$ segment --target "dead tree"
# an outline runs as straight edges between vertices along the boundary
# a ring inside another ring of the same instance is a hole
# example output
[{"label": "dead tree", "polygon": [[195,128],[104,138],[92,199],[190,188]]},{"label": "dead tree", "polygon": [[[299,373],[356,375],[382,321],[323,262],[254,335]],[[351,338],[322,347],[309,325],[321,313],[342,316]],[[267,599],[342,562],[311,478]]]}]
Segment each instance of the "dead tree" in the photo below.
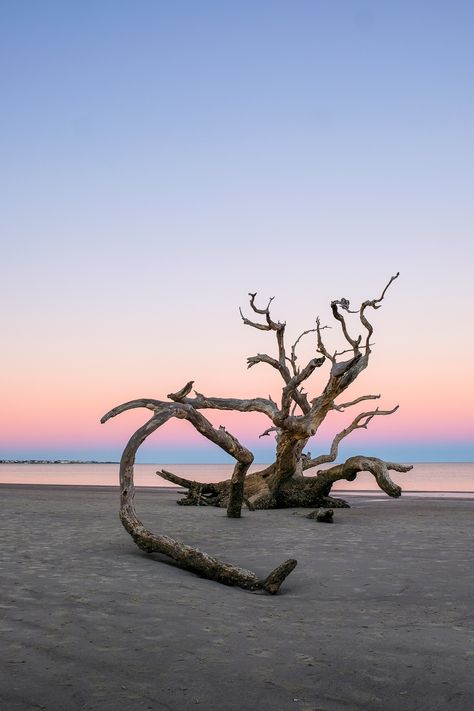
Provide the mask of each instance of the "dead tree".
[{"label": "dead tree", "polygon": [[[174,558],[180,566],[199,572],[206,577],[246,588],[277,592],[282,582],[297,563],[293,560],[286,561],[262,581],[252,573],[221,562],[166,536],[158,536],[146,530],[137,517],[134,507],[133,467],[137,449],[150,434],[172,417],[187,420],[205,437],[219,446],[236,459],[231,480],[210,484],[191,481],[165,470],[157,472],[159,476],[185,489],[187,495],[177,503],[188,505],[210,505],[227,508],[228,517],[240,517],[243,502],[252,510],[291,507],[347,507],[347,502],[330,496],[332,485],[339,480],[353,481],[359,472],[366,471],[373,474],[380,488],[392,497],[399,497],[402,489],[390,479],[389,471],[408,472],[412,467],[364,455],[354,456],[341,463],[307,477],[304,472],[337,459],[339,443],[354,430],[367,427],[373,418],[393,414],[399,406],[388,410],[374,409],[359,413],[348,426],[335,435],[329,452],[313,458],[303,450],[330,412],[342,412],[364,401],[379,399],[380,395],[364,395],[347,402],[338,402],[339,398],[369,364],[373,327],[368,319],[368,310],[380,308],[388,288],[397,277],[392,276],[379,297],[362,303],[358,309],[351,311],[349,301],[344,298],[331,302],[332,313],[349,347],[331,354],[324,342],[319,317],[314,328],[303,332],[295,341],[288,352],[285,343],[285,323],[273,320],[270,311],[272,297],[265,308],[259,308],[256,303],[256,293],[250,293],[250,307],[261,319],[252,321],[240,312],[245,325],[264,331],[274,331],[277,343],[277,357],[260,353],[247,359],[248,368],[261,363],[268,364],[279,372],[284,381],[279,404],[270,397],[245,399],[209,397],[194,390],[194,397],[189,397],[194,381],[189,382],[179,391],[168,395],[168,401],[143,398],[119,405],[102,418],[101,423],[127,410],[143,407],[154,411],[152,418],[132,436],[123,453],[120,466],[121,502],[120,516],[124,526],[140,548],[148,552],[158,551]],[[276,460],[263,470],[246,476],[254,455],[223,427],[215,428],[201,411],[207,409],[264,413],[272,424],[261,436],[276,435]],[[310,399],[302,386],[315,370],[327,363],[331,364],[326,384],[320,395]],[[311,333],[315,333],[315,355],[301,369],[297,362],[297,348],[302,338]],[[354,315],[363,329],[363,335],[351,336],[347,315]]]}]

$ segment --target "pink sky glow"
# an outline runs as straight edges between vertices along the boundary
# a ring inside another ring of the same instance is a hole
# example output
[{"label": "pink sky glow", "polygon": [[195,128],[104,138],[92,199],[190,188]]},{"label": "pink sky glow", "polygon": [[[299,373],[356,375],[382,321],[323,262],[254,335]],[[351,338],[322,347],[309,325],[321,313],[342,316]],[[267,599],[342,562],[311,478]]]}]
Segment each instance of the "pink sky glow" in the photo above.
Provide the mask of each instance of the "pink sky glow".
[{"label": "pink sky glow", "polygon": [[[258,304],[273,296],[272,316],[287,323],[288,346],[320,316],[330,351],[347,347],[330,311],[330,300],[345,298],[354,306],[378,296],[392,274],[401,273],[372,317],[375,331],[370,366],[346,393],[349,400],[364,394],[381,394],[380,408],[401,407],[394,416],[378,418],[343,442],[341,456],[360,453],[417,461],[474,461],[473,403],[474,217],[472,202],[474,151],[472,4],[372,2],[371,21],[362,25],[348,3],[292,3],[185,3],[145,3],[145,10],[123,2],[112,14],[108,3],[56,3],[51,19],[41,3],[3,3],[0,51],[9,70],[2,75],[2,233],[0,413],[0,458],[118,459],[128,438],[149,413],[127,413],[100,426],[100,417],[117,404],[140,397],[162,398],[194,378],[196,389],[207,395],[278,398],[282,388],[275,370],[262,364],[246,370],[246,357],[276,351],[274,335],[243,326],[238,307],[248,314],[248,292],[258,292]],[[223,456],[182,422],[170,422],[140,452],[141,461],[207,462]],[[270,424],[264,416],[220,413],[209,415],[252,447],[260,461],[271,459],[273,439],[257,437]],[[325,452],[334,433],[365,407],[332,414],[309,449]],[[329,372],[325,365],[307,382],[310,398],[320,393]],[[309,335],[300,343],[300,364],[315,356],[315,336]],[[352,320],[349,328],[357,335],[360,325]]]}]

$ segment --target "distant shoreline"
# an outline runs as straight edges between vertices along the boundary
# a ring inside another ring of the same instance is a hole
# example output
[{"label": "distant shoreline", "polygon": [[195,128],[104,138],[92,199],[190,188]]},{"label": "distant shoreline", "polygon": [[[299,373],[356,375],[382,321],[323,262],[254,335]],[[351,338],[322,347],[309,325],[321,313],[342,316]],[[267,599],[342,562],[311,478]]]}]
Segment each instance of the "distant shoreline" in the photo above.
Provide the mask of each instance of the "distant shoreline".
[{"label": "distant shoreline", "polygon": [[[78,459],[0,459],[0,464],[98,464],[120,464],[120,460]],[[136,465],[155,466],[172,466],[176,467],[187,466],[201,466],[210,467],[214,466],[219,467],[227,465],[232,465],[232,462],[196,462],[192,463],[188,462],[135,462]],[[425,464],[474,464],[474,460],[470,459],[463,459],[451,461],[446,460],[418,461],[411,459],[410,463],[414,465]],[[253,462],[254,466],[267,466],[272,462]],[[332,466],[332,464],[328,464],[325,466]]]},{"label": "distant shoreline", "polygon": [[0,459],[0,464],[57,464],[66,465],[75,464],[119,464],[119,461],[109,461],[87,460],[80,460],[58,459],[53,460],[47,459]]}]

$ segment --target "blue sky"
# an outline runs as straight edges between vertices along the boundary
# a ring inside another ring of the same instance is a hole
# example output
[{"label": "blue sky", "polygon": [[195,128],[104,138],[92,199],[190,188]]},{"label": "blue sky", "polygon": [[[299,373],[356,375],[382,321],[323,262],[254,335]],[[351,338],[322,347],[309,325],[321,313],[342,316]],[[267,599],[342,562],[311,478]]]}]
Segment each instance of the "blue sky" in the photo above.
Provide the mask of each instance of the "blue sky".
[{"label": "blue sky", "polygon": [[[458,364],[470,362],[474,340],[469,315],[472,307],[473,211],[473,4],[469,2],[78,2],[18,2],[0,4],[2,127],[0,138],[0,181],[5,203],[1,218],[3,275],[0,296],[7,305],[0,322],[6,338],[2,390],[5,394],[0,455],[33,452],[113,456],[121,447],[97,421],[115,403],[137,396],[162,397],[192,377],[215,394],[265,394],[271,376],[245,371],[245,356],[265,347],[241,326],[236,309],[250,290],[277,297],[274,307],[301,332],[332,299],[342,295],[356,300],[373,296],[389,275],[400,269],[402,276],[380,321],[376,390],[401,403],[396,430],[386,420],[374,440],[386,438],[395,454],[417,450],[407,435],[420,422],[419,459],[431,448],[434,458],[474,458],[472,430],[468,428],[473,392]],[[18,405],[33,394],[42,427],[29,431],[29,409]],[[179,460],[184,450],[165,437],[163,447]],[[62,432],[65,411],[73,404],[70,431]],[[185,457],[205,457],[189,443]],[[445,433],[439,431],[433,412],[446,421]]]}]

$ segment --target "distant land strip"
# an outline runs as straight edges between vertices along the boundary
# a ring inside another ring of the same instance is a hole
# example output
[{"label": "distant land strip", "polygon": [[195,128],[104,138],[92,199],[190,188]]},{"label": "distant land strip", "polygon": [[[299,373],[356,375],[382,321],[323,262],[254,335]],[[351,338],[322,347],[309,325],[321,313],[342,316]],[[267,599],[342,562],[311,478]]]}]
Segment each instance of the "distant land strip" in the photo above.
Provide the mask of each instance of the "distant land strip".
[{"label": "distant land strip", "polygon": [[108,461],[86,460],[57,459],[55,460],[43,459],[0,459],[0,464],[118,464],[118,461]]}]

